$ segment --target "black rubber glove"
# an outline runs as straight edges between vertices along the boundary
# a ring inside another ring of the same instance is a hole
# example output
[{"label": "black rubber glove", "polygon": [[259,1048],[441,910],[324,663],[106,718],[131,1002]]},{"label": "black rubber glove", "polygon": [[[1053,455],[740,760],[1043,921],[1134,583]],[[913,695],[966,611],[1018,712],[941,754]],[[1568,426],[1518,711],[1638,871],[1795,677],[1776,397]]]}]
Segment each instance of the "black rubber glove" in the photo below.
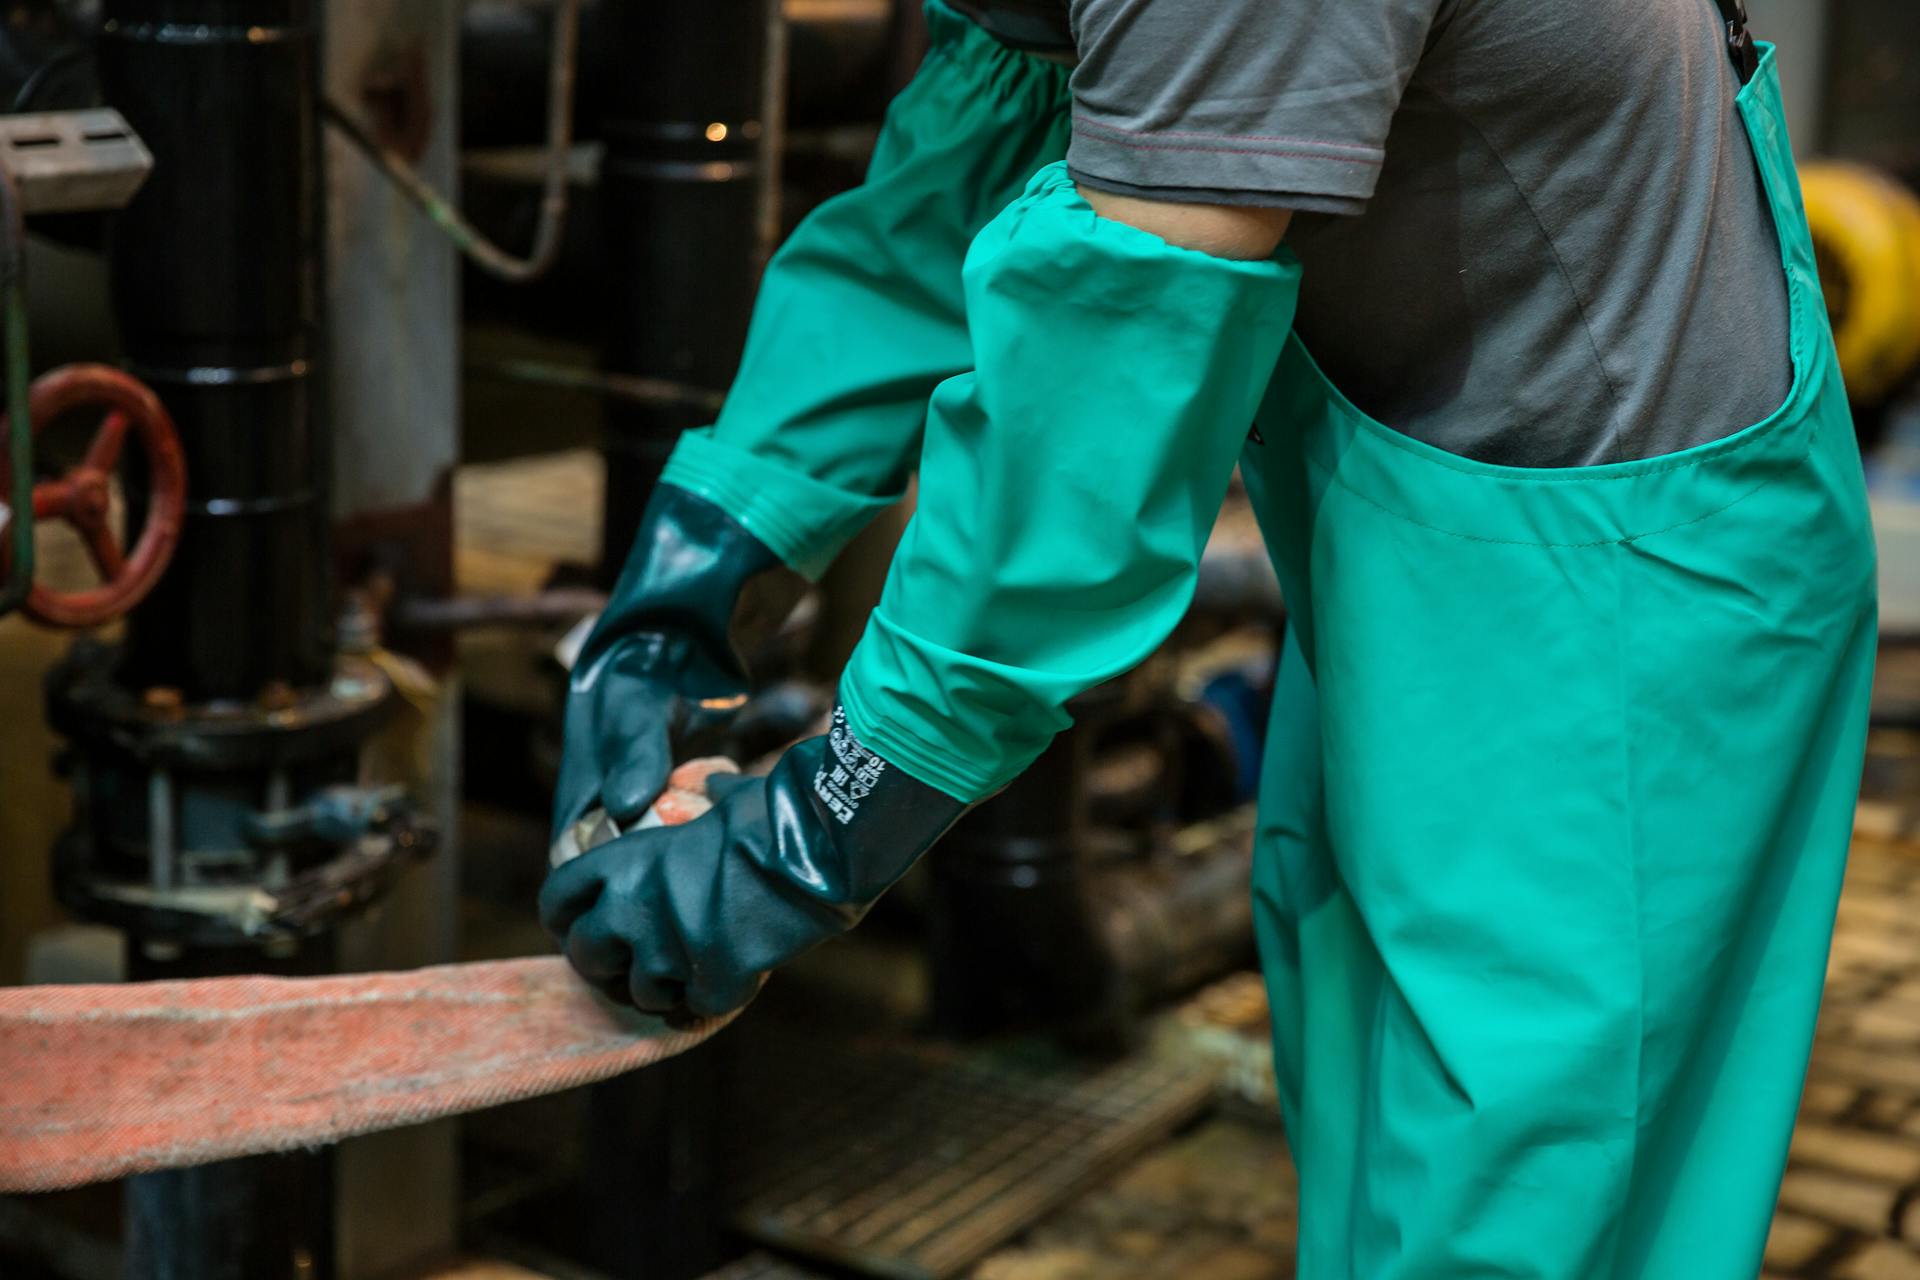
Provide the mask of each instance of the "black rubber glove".
[{"label": "black rubber glove", "polygon": [[583,978],[642,1010],[671,1017],[713,1017],[740,1007],[753,997],[766,973],[857,923],[871,906],[965,812],[965,804],[905,774],[858,743],[837,706],[829,734],[795,744],[766,778],[714,779],[715,809],[685,826],[638,831],[615,839],[552,871],[540,895],[540,916]]},{"label": "black rubber glove", "polygon": [[649,502],[624,571],[571,671],[552,833],[555,838],[592,807],[603,807],[622,825],[638,819],[660,792],[676,759],[711,748],[713,740],[745,699],[749,676],[740,650],[754,632],[765,634],[782,622],[805,586],[776,556],[716,505],[671,484],[659,484]]}]

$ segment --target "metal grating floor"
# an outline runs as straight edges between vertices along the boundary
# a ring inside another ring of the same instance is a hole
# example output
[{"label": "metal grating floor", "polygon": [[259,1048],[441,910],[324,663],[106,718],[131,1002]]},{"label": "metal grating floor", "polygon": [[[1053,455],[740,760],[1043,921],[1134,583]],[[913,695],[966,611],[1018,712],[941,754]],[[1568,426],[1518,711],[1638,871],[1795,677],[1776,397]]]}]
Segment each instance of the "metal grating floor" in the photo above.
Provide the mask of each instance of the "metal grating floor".
[{"label": "metal grating floor", "polygon": [[702,1280],[825,1280],[817,1273],[804,1270],[785,1260],[767,1253],[756,1252],[706,1276]]},{"label": "metal grating floor", "polygon": [[937,1054],[893,1044],[838,1045],[829,1057],[800,1042],[748,1055],[748,1098],[768,1099],[767,1114],[744,1128],[755,1136],[752,1149],[739,1153],[745,1188],[734,1225],[753,1239],[824,1262],[892,1280],[934,1280],[954,1276],[1082,1189],[1163,1138],[1207,1106],[1214,1083],[1205,1071],[1135,1056],[1103,1064],[1065,1057],[1034,1047]]}]

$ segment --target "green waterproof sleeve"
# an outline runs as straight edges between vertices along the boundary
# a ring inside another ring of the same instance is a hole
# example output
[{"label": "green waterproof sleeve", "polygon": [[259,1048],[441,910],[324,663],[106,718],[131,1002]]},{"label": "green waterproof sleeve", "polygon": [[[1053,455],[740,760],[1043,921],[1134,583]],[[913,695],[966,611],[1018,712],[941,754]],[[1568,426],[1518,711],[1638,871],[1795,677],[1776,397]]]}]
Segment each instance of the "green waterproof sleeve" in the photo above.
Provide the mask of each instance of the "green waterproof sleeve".
[{"label": "green waterproof sleeve", "polygon": [[928,397],[937,384],[972,365],[962,299],[961,266],[971,240],[1041,166],[1064,157],[1068,136],[1068,68],[1003,47],[972,23],[937,2],[928,4],[931,49],[916,77],[891,106],[865,184],[824,204],[803,221],[769,265],[758,296],[742,364],[716,426],[684,435],[662,477],[713,502],[801,573],[816,578],[854,533],[900,496],[917,459]]},{"label": "green waterproof sleeve", "polygon": [[841,694],[850,726],[861,741],[912,775],[962,801],[980,800],[1011,781],[1069,721],[1063,707],[1072,696],[1135,665],[1163,640],[1188,609],[1201,553],[1290,327],[1299,283],[1299,264],[1285,248],[1271,261],[1230,261],[1170,245],[1156,236],[1096,215],[1057,163],[1042,171],[974,243],[963,273],[975,369],[940,385],[928,410],[918,511],[896,555],[881,601],[842,679]]}]

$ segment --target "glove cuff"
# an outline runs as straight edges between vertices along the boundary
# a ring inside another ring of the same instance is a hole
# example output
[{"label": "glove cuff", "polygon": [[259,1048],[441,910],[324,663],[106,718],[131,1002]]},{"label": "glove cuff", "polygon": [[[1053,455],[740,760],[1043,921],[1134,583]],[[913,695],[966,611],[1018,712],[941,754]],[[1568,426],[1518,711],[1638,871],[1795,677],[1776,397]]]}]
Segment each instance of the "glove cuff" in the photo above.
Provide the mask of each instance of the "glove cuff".
[{"label": "glove cuff", "polygon": [[864,907],[894,883],[972,807],[914,777],[864,744],[849,724],[844,707],[836,704],[827,734],[799,745],[789,753],[813,812],[848,878],[844,890],[847,901]]},{"label": "glove cuff", "polygon": [[783,561],[810,581],[817,581],[849,541],[877,515],[901,498],[899,493],[875,495],[851,491],[716,438],[713,427],[685,432],[667,463],[662,480],[706,498],[740,523]]},{"label": "glove cuff", "polygon": [[[627,638],[653,631],[680,638],[733,684],[746,682],[745,656],[782,623],[806,587],[776,554],[718,505],[673,484],[658,483],[649,501],[624,568],[605,610],[579,654],[577,667],[590,667],[598,658]],[[666,646],[680,651],[671,664],[684,666],[695,657],[676,644]]]}]

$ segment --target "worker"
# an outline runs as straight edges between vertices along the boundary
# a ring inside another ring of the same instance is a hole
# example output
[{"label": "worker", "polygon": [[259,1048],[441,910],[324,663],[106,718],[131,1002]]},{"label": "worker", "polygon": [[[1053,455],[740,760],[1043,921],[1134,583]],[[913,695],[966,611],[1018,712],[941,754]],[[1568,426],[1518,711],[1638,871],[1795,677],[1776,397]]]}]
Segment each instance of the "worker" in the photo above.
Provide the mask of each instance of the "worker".
[{"label": "worker", "polygon": [[931,52],[889,113],[867,183],[814,212],[769,267],[739,375],[716,425],[679,442],[625,572],[573,675],[556,822],[603,803],[619,819],[639,814],[683,745],[745,690],[735,608],[792,572],[809,578],[919,470],[918,508],[841,683],[831,725],[682,829],[631,833],[552,873],[540,906],[579,971],[646,1010],[710,1016],[747,1002],[765,973],[848,927],[967,809],[1003,788],[1065,727],[1071,697],[1138,664],[1183,617],[1209,529],[1239,466],[1291,612],[1264,764],[1254,892],[1283,1112],[1302,1185],[1297,1271],[1304,1280],[1514,1277],[1748,1280],[1758,1271],[1807,1059],[1860,773],[1876,626],[1873,549],[1857,454],[1800,206],[1773,52],[1748,36],[1736,0],[1292,0],[1288,3],[930,0]]}]

